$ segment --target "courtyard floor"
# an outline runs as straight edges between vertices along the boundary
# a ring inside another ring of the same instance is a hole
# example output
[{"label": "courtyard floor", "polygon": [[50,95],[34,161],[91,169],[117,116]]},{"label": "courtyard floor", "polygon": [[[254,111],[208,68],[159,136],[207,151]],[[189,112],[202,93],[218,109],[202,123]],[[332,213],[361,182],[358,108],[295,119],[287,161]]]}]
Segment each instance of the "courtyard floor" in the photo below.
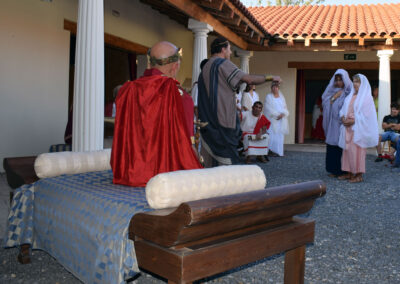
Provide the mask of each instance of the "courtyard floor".
[{"label": "courtyard floor", "polygon": [[[306,216],[316,220],[315,242],[307,247],[306,258],[305,283],[380,283],[400,283],[400,171],[392,171],[387,161],[375,164],[373,155],[367,155],[367,171],[363,183],[353,184],[328,177],[325,171],[325,158],[324,147],[313,146],[315,150],[304,152],[304,149],[295,149],[303,152],[286,151],[285,157],[270,158],[270,162],[261,165],[267,177],[268,187],[319,179],[323,180],[327,186],[327,194],[317,200],[312,210]],[[82,283],[43,251],[33,251],[32,264],[20,265],[16,260],[17,248],[6,249],[0,247],[0,283]],[[283,283],[283,255],[277,255],[211,278],[201,280],[200,283]],[[0,176],[0,239],[4,234],[5,220],[8,208],[8,189],[4,174]],[[143,272],[134,283],[162,283],[166,281]]]}]

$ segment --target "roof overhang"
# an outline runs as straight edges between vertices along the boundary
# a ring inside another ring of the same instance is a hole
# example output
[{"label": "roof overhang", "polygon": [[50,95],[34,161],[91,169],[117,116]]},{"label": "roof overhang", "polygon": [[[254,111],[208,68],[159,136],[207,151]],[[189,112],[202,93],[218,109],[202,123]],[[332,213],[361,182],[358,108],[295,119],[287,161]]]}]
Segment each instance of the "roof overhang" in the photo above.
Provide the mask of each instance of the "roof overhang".
[{"label": "roof overhang", "polygon": [[268,43],[262,46],[249,46],[252,50],[275,51],[363,51],[389,49],[399,49],[400,39],[400,4],[391,4],[351,5],[320,5],[252,7],[248,9],[260,23],[272,36]]},{"label": "roof overhang", "polygon": [[189,18],[192,18],[211,25],[216,33],[226,38],[241,49],[248,50],[250,46],[263,46],[268,42],[269,34],[254,17],[243,5],[239,0],[140,0],[141,2],[149,5],[154,9],[158,10],[160,13],[168,15],[172,19],[182,24],[187,27]]},{"label": "roof overhang", "polygon": [[309,37],[285,38],[274,37],[270,39],[268,44],[262,46],[258,45],[249,45],[248,48],[255,51],[369,51],[384,50],[388,49],[393,50],[400,50],[400,36],[390,37],[377,37],[373,38],[367,37],[355,37],[350,38],[335,37],[333,38],[313,38]]}]

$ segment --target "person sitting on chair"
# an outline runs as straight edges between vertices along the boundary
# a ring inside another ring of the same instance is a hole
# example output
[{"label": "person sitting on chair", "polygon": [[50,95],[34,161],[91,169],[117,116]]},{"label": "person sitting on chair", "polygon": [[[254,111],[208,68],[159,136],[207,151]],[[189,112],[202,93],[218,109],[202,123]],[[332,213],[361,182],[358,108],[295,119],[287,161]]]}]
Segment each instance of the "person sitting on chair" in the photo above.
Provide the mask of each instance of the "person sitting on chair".
[{"label": "person sitting on chair", "polygon": [[179,82],[175,79],[180,68],[181,55],[178,47],[169,42],[163,41],[156,44],[149,50],[148,54],[150,69],[146,69],[143,76],[136,80],[125,83],[121,88],[116,99],[116,112],[114,138],[112,145],[111,159],[110,163],[113,173],[113,183],[139,187],[144,187],[151,178],[160,173],[181,170],[202,168],[193,145],[194,141],[193,132],[194,131],[193,120],[194,115],[192,98],[181,87]]},{"label": "person sitting on chair", "polygon": [[[400,136],[397,137],[397,142],[395,143],[396,153],[394,163],[392,166],[392,169],[399,169],[400,167]],[[394,128],[394,130],[399,131],[400,131],[400,124],[397,124]]]},{"label": "person sitting on chair", "polygon": [[400,136],[400,135],[396,129],[397,126],[400,125],[400,122],[399,107],[397,103],[392,103],[391,106],[391,111],[390,115],[385,116],[382,123],[382,127],[385,131],[379,135],[379,142],[377,146],[378,157],[376,158],[375,162],[379,162],[383,161],[382,152],[381,142],[389,141],[395,144],[395,146],[397,142]]},{"label": "person sitting on chair", "polygon": [[252,111],[246,111],[242,112],[241,117],[241,127],[243,138],[244,152],[246,156],[246,163],[251,163],[251,156],[257,156],[257,160],[264,163],[268,161],[264,158],[268,153],[268,140],[267,129],[269,129],[271,123],[262,113],[263,105],[259,100],[252,105]]}]

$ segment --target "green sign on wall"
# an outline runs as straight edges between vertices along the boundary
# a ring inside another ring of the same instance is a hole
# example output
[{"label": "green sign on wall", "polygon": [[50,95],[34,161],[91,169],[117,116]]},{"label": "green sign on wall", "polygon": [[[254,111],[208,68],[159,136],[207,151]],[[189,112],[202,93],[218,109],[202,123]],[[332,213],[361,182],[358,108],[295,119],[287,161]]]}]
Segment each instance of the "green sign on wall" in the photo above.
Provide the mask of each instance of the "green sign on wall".
[{"label": "green sign on wall", "polygon": [[344,54],[344,60],[356,60],[357,58],[356,54]]}]

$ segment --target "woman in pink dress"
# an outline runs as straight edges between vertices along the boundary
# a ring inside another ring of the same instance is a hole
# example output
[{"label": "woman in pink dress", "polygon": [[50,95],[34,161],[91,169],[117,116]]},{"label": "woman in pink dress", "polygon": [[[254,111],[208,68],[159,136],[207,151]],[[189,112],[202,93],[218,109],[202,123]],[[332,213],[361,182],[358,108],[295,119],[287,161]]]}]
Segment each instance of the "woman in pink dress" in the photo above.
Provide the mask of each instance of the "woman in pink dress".
[{"label": "woman in pink dress", "polygon": [[339,141],[339,146],[343,148],[342,165],[342,170],[348,173],[339,176],[339,179],[347,179],[353,183],[363,181],[363,175],[365,171],[366,148],[371,147],[375,147],[378,143],[379,134],[378,133],[378,126],[374,104],[371,94],[371,88],[367,78],[363,74],[358,74],[353,77],[353,87],[351,93],[346,99],[340,113],[342,123]]}]

